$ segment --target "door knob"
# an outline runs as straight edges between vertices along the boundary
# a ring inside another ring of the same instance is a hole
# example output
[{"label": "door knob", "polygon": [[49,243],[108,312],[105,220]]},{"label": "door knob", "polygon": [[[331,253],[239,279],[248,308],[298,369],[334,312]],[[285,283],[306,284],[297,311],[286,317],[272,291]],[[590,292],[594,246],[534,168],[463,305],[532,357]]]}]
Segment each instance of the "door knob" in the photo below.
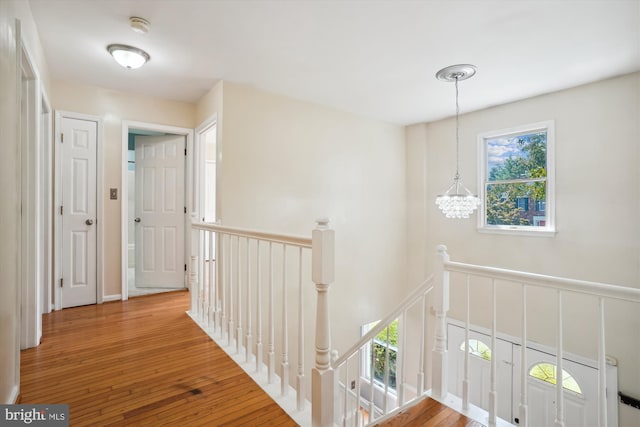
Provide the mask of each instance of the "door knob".
[{"label": "door knob", "polygon": [[141,221],[140,217],[137,217],[133,220],[137,223],[141,222]]},{"label": "door knob", "polygon": [[91,225],[95,222],[91,219],[87,219],[85,222],[86,225]]}]

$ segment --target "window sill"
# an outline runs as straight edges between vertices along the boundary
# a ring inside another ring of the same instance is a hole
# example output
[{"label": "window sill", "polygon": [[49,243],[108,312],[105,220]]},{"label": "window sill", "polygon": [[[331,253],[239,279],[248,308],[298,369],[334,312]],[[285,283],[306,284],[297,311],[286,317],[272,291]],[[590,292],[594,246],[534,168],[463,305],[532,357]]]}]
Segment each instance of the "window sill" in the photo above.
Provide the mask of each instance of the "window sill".
[{"label": "window sill", "polygon": [[557,232],[555,229],[551,229],[529,230],[517,227],[501,226],[486,226],[484,227],[478,227],[478,232],[482,233],[491,234],[513,235],[516,236],[541,237],[555,237]]}]

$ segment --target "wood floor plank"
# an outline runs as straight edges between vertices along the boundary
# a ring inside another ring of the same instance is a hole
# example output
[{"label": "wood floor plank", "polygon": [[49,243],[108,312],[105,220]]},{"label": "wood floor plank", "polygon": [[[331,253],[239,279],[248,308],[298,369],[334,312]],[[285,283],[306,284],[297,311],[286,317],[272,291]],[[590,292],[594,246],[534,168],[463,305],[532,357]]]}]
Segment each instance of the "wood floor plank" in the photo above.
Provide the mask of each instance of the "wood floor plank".
[{"label": "wood floor plank", "polygon": [[107,425],[136,426],[178,425],[182,426],[259,425],[271,420],[282,426],[295,426],[295,422],[212,341],[191,320],[185,313],[189,303],[189,293],[174,292],[131,299],[125,302],[117,302],[62,310],[43,316],[43,338],[40,347],[23,351],[21,355],[21,383],[22,403],[65,403],[70,405],[70,424],[74,426]]},{"label": "wood floor plank", "polygon": [[375,424],[376,427],[483,427],[482,424],[470,419],[448,407],[430,398],[425,398],[416,404],[399,412],[395,417],[380,423]]}]

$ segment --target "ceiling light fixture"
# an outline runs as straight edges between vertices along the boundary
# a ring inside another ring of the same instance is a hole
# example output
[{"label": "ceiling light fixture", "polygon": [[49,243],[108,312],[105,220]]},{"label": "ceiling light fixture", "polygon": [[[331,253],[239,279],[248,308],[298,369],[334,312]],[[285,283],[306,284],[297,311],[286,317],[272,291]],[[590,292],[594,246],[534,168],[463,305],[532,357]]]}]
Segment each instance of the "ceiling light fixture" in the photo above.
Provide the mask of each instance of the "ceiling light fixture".
[{"label": "ceiling light fixture", "polygon": [[480,204],[480,199],[464,186],[460,178],[459,169],[459,159],[460,155],[459,142],[459,114],[458,91],[458,82],[472,77],[476,72],[476,67],[469,64],[459,64],[450,66],[439,70],[436,74],[437,79],[448,82],[455,82],[456,96],[456,171],[453,182],[444,194],[436,196],[436,205],[440,208],[447,218],[468,218]]},{"label": "ceiling light fixture", "polygon": [[128,69],[136,69],[140,67],[150,60],[150,56],[144,51],[138,48],[126,45],[116,44],[112,44],[106,47],[108,51],[120,65]]}]

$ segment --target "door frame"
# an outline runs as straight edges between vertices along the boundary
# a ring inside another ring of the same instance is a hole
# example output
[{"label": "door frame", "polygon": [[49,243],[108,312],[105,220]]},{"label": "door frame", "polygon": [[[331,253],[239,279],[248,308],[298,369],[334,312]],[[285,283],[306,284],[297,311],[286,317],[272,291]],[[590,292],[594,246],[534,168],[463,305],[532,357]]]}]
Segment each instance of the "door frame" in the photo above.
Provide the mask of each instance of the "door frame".
[{"label": "door frame", "polygon": [[19,154],[20,174],[18,178],[21,204],[18,251],[20,262],[20,291],[19,295],[20,319],[19,348],[28,348],[38,346],[42,335],[42,314],[48,311],[50,304],[46,304],[51,288],[50,266],[52,261],[51,216],[51,186],[52,181],[51,146],[51,109],[39,72],[28,47],[23,39],[20,22],[16,20],[17,60],[17,78],[20,150]]},{"label": "door frame", "polygon": [[60,283],[62,272],[62,216],[59,209],[62,204],[62,151],[61,147],[62,141],[62,119],[67,118],[81,120],[92,121],[96,123],[97,127],[96,166],[96,199],[97,203],[96,210],[96,290],[97,304],[102,304],[104,300],[103,290],[104,276],[104,252],[103,248],[104,216],[104,206],[103,197],[104,193],[103,182],[104,169],[103,154],[103,122],[101,117],[79,113],[55,110],[55,160],[55,195],[54,210],[55,214],[54,237],[55,246],[54,251],[54,310],[62,310],[62,299]]},{"label": "door frame", "polygon": [[[192,187],[190,177],[192,173],[192,158],[194,130],[190,128],[179,127],[168,125],[135,121],[123,120],[122,125],[121,170],[121,192],[120,196],[121,204],[121,298],[123,301],[128,299],[128,229],[127,225],[128,217],[128,156],[128,135],[131,129],[135,129],[152,131],[184,136],[186,140],[187,150],[185,169],[185,180],[186,192],[184,200],[187,208],[187,212],[191,212],[193,200],[192,195]],[[184,214],[184,221],[185,227],[184,264],[188,263],[187,257],[190,240],[190,230],[187,228],[190,223],[188,214]]]},{"label": "door frame", "polygon": [[54,272],[54,249],[55,247],[53,238],[54,220],[54,146],[52,142],[53,130],[53,112],[48,97],[45,92],[41,89],[41,99],[42,103],[40,119],[42,144],[44,150],[42,160],[44,162],[41,169],[44,172],[41,180],[42,190],[40,204],[43,215],[42,220],[43,240],[44,244],[43,249],[43,263],[42,270],[43,274],[42,289],[42,314],[50,313],[53,306]]}]

